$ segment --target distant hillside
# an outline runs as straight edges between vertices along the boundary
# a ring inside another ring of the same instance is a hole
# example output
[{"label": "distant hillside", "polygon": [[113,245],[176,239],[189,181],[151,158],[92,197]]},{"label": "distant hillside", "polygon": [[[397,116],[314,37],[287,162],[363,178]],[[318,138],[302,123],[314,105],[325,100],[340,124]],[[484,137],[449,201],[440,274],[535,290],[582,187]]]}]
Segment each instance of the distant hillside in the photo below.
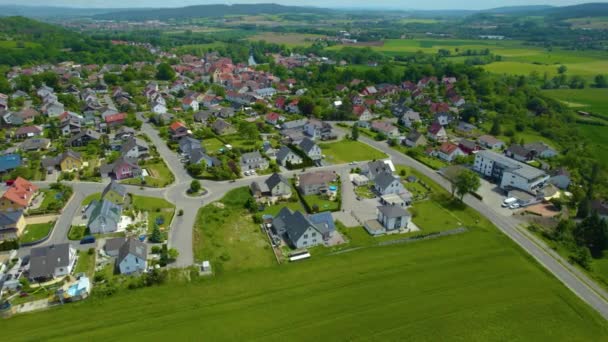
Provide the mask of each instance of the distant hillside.
[{"label": "distant hillside", "polygon": [[536,11],[540,11],[547,10],[555,8],[554,6],[544,5],[530,5],[528,6],[508,6],[479,11],[480,13],[503,14],[519,14],[531,12]]},{"label": "distant hillside", "polygon": [[117,11],[117,9],[95,9],[79,8],[57,7],[39,7],[29,6],[7,5],[0,5],[0,17],[15,16],[21,16],[33,18],[56,18],[79,17],[86,17],[104,13]]},{"label": "distant hillside", "polygon": [[285,6],[274,4],[247,4],[225,5],[217,4],[219,5],[201,5],[176,8],[149,9],[120,11],[101,14],[93,16],[94,19],[111,20],[132,20],[136,21],[143,20],[156,20],[183,19],[205,17],[220,17],[232,15],[249,15],[270,14],[293,13],[326,13],[331,10],[325,9],[309,7]]},{"label": "distant hillside", "polygon": [[574,6],[557,7],[542,11],[544,15],[559,19],[564,19],[586,17],[603,17],[608,16],[608,3],[585,3],[587,4],[573,5]]},{"label": "distant hillside", "polygon": [[22,17],[1,17],[0,22],[0,65],[19,65],[72,60],[81,63],[126,63],[136,60],[152,60],[151,54],[143,49],[129,46],[112,45],[109,40],[95,39],[79,33],[67,30],[61,27]]}]

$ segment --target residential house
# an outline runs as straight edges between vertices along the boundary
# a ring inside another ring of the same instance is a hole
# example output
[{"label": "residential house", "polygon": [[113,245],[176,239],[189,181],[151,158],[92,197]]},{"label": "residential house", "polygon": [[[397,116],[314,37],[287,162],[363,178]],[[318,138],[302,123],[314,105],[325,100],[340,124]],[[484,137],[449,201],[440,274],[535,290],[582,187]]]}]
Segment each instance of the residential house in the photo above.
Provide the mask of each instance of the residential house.
[{"label": "residential house", "polygon": [[263,157],[259,151],[253,151],[255,152],[245,153],[241,156],[240,162],[240,166],[242,171],[251,170],[263,170],[269,167],[269,161]]},{"label": "residential house", "polygon": [[460,121],[454,130],[458,133],[462,135],[469,136],[473,134],[477,129],[478,128],[474,125],[463,121]]},{"label": "residential house", "polygon": [[459,156],[464,156],[465,154],[459,147],[459,146],[453,143],[449,142],[444,142],[440,147],[437,152],[437,157],[447,162],[451,162]]},{"label": "residential house", "polygon": [[414,127],[415,125],[420,123],[422,122],[419,113],[412,110],[407,110],[401,117],[400,121],[405,127],[410,128]]},{"label": "residential house", "polygon": [[303,151],[308,157],[314,161],[318,161],[322,159],[322,151],[321,149],[314,141],[307,137],[305,137],[298,145],[299,149]]},{"label": "residential house", "polygon": [[120,152],[122,156],[135,159],[143,159],[149,157],[149,148],[147,143],[139,138],[132,137],[127,140],[123,142]]},{"label": "residential house", "polygon": [[212,110],[203,110],[195,113],[193,116],[194,121],[199,122],[200,122],[206,125],[214,115]]},{"label": "residential house", "polygon": [[302,174],[298,175],[298,188],[302,195],[316,195],[324,193],[328,190],[329,184],[337,179],[337,175],[333,172],[329,171],[315,171]]},{"label": "residential house", "polygon": [[117,180],[140,177],[142,175],[142,171],[141,167],[137,164],[137,160],[132,158],[122,156],[112,163],[103,165],[101,166],[100,171],[102,177],[112,177]]},{"label": "residential house", "polygon": [[300,119],[296,120],[288,121],[282,123],[281,125],[281,129],[283,130],[296,129],[303,129],[303,127],[307,124],[308,120],[306,119]]},{"label": "residential house", "polygon": [[469,140],[465,139],[461,139],[459,142],[458,146],[463,153],[467,155],[470,155],[475,153],[482,149],[481,148],[476,142]]},{"label": "residential house", "polygon": [[119,141],[125,141],[131,138],[135,137],[136,133],[135,129],[132,128],[127,126],[123,126],[116,130],[114,134],[114,140]]},{"label": "residential house", "polygon": [[534,158],[534,154],[523,146],[518,144],[513,144],[505,151],[505,155],[518,161],[523,162],[531,160]]},{"label": "residential house", "polygon": [[517,189],[529,192],[533,192],[541,188],[546,184],[550,177],[544,171],[535,168],[527,164],[511,159],[504,155],[488,150],[483,150],[476,153],[473,169],[489,179],[499,184],[501,188],[506,190]]},{"label": "residential house", "polygon": [[362,169],[361,173],[367,177],[369,181],[374,181],[376,177],[382,174],[392,174],[393,170],[387,162],[380,160],[377,161],[372,161],[367,163]]},{"label": "residential house", "polygon": [[146,244],[134,238],[128,238],[120,248],[116,261],[120,273],[124,275],[137,274],[147,271],[147,248]]},{"label": "residential house", "polygon": [[92,234],[105,234],[115,232],[117,231],[121,220],[122,206],[115,203],[109,200],[101,198],[103,199],[92,201],[87,207],[84,214],[88,220],[87,222],[87,226]]},{"label": "residential house", "polygon": [[279,165],[286,167],[289,165],[297,165],[302,164],[303,160],[299,155],[292,151],[288,146],[282,146],[276,154],[276,160]]},{"label": "residential house", "polygon": [[288,179],[277,173],[275,173],[269,177],[261,183],[255,181],[251,183],[250,188],[254,197],[258,200],[264,198],[268,198],[272,204],[276,199],[285,199],[290,198],[292,194],[292,190],[291,185]]},{"label": "residential house", "polygon": [[124,125],[127,115],[126,113],[114,113],[116,114],[107,115],[104,117],[104,121],[108,128],[109,127],[115,127],[119,126]]},{"label": "residential house", "polygon": [[124,205],[127,200],[127,188],[114,180],[112,180],[104,189],[101,195],[101,199],[109,201],[115,204],[120,206]]},{"label": "residential house", "polygon": [[73,147],[79,147],[86,146],[89,142],[98,140],[101,138],[101,134],[90,129],[86,129],[73,136],[67,141],[65,145]]},{"label": "residential house", "polygon": [[437,142],[443,142],[447,141],[447,133],[443,126],[438,122],[434,122],[428,129],[427,133],[427,137],[431,140]]},{"label": "residential house", "polygon": [[374,178],[374,190],[382,196],[384,195],[393,194],[397,195],[405,191],[400,179],[388,173],[383,173]]},{"label": "residential house", "polygon": [[19,146],[20,150],[29,152],[32,151],[36,151],[47,150],[49,149],[51,145],[51,141],[50,139],[42,138],[29,138],[21,143]]},{"label": "residential house", "polygon": [[439,123],[441,126],[445,126],[449,125],[452,121],[453,119],[452,115],[446,112],[439,112],[435,114],[435,121]]},{"label": "residential house", "polygon": [[39,126],[24,126],[17,129],[14,134],[14,137],[18,139],[23,139],[35,137],[38,137],[42,135],[42,128]]},{"label": "residential house", "polygon": [[299,99],[293,99],[285,108],[285,110],[289,113],[295,114],[299,114],[300,113],[299,104]]},{"label": "residential house", "polygon": [[32,248],[30,252],[30,258],[29,279],[36,281],[42,281],[55,278],[59,278],[68,275],[72,272],[74,266],[77,258],[77,251],[68,243],[64,243],[62,244],[52,245],[41,247]]},{"label": "residential house", "polygon": [[231,124],[221,119],[217,119],[212,125],[212,129],[216,134],[221,135],[225,135],[235,133],[236,131]]},{"label": "residential house", "polygon": [[405,209],[400,206],[379,206],[377,209],[377,219],[371,222],[367,221],[364,225],[369,234],[375,236],[384,234],[390,232],[406,229],[411,221],[411,216]]},{"label": "residential house", "polygon": [[275,95],[277,90],[271,87],[267,87],[269,88],[264,88],[258,89],[254,91],[256,95],[261,97],[264,98],[269,98]]},{"label": "residential house", "polygon": [[290,246],[297,249],[312,247],[318,245],[331,238],[335,231],[335,226],[328,224],[324,217],[319,216],[316,220],[322,223],[316,225],[307,217],[299,211],[292,212],[289,208],[285,207],[274,217],[272,224],[272,228],[276,235],[283,237]]},{"label": "residential house", "polygon": [[334,137],[333,130],[330,124],[317,119],[310,119],[304,126],[304,133],[313,139],[317,139],[319,138],[323,140],[330,139]]},{"label": "residential house", "polygon": [[399,136],[399,132],[398,128],[391,123],[386,121],[374,121],[371,125],[371,129],[376,132],[383,134],[389,138],[394,138],[398,136]]},{"label": "residential house", "polygon": [[357,105],[353,106],[353,113],[357,118],[360,121],[368,121],[372,120],[374,116],[373,115],[371,111],[366,107],[361,105]]},{"label": "residential house", "polygon": [[190,164],[202,164],[207,167],[213,167],[220,166],[222,161],[217,158],[213,156],[209,156],[206,152],[204,148],[200,148],[196,149],[192,149],[188,156]]},{"label": "residential house", "polygon": [[279,123],[279,121],[282,121],[283,117],[279,114],[275,112],[271,112],[265,115],[265,122],[271,125],[275,125]]},{"label": "residential house", "polygon": [[188,129],[184,123],[177,121],[176,121],[169,126],[169,132],[171,136],[171,139],[176,141],[179,140],[184,137],[187,136],[191,135],[191,131],[189,130]]},{"label": "residential house", "polygon": [[542,142],[535,142],[533,143],[525,144],[523,147],[530,152],[533,158],[541,158],[545,159],[550,158],[557,156],[557,151],[556,151],[546,144]]},{"label": "residential house", "polygon": [[118,257],[119,252],[120,248],[125,243],[126,239],[126,238],[122,237],[119,237],[115,238],[110,238],[105,240],[105,243],[103,248],[106,254],[111,257]]},{"label": "residential house", "polygon": [[17,177],[0,198],[0,211],[12,211],[25,210],[30,205],[38,190],[38,188],[30,182],[20,177]]},{"label": "residential house", "polygon": [[8,154],[0,156],[0,173],[4,173],[9,172],[15,169],[20,166],[22,162],[21,157],[19,154]]},{"label": "residential house", "polygon": [[416,130],[412,130],[406,137],[405,141],[404,139],[404,144],[409,147],[414,147],[423,146],[427,145],[427,141],[424,135]]},{"label": "residential house", "polygon": [[182,100],[182,108],[185,110],[189,110],[198,111],[199,109],[199,102],[196,101],[196,99],[189,97],[187,97]]},{"label": "residential house", "polygon": [[20,237],[26,225],[22,209],[17,211],[4,212],[0,212],[0,242],[7,240],[14,240]]},{"label": "residential house", "polygon": [[478,141],[482,146],[487,148],[490,149],[502,149],[504,146],[504,142],[490,135],[483,135],[479,137],[478,136]]},{"label": "residential house", "polygon": [[46,169],[48,173],[52,173],[56,168],[63,172],[69,172],[79,170],[83,167],[83,160],[81,154],[77,152],[71,150],[67,150],[59,155],[55,157],[46,157],[41,160],[42,167]]}]

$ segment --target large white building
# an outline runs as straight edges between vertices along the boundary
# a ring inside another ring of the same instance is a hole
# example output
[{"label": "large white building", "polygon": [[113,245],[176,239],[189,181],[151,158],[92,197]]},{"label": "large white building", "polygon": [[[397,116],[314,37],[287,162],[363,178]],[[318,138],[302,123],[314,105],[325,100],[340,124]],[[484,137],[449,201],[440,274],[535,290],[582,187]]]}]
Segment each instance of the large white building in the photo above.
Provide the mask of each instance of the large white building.
[{"label": "large white building", "polygon": [[533,192],[543,187],[550,178],[548,174],[542,170],[533,167],[524,163],[517,161],[495,152],[487,150],[483,150],[476,154],[474,165],[474,170],[489,178],[493,181],[500,185],[501,188],[506,190],[517,189],[529,192]]}]

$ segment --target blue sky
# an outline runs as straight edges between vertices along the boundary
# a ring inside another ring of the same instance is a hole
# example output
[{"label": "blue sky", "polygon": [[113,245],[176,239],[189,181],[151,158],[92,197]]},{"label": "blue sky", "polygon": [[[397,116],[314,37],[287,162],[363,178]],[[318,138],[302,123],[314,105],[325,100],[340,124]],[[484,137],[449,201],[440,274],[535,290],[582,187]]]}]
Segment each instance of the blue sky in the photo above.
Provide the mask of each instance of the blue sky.
[{"label": "blue sky", "polygon": [[405,9],[485,9],[504,6],[515,6],[535,4],[545,4],[559,6],[590,2],[608,2],[593,0],[543,0],[536,1],[524,0],[468,0],[459,1],[449,0],[436,0],[424,2],[407,0],[376,0],[372,1],[366,0],[314,0],[310,1],[294,0],[240,0],[230,1],[208,0],[181,0],[177,1],[157,0],[0,0],[0,4],[4,5],[11,4],[25,5],[58,6],[107,8],[112,7],[179,7],[198,4],[221,3],[225,4],[236,3],[277,3],[287,5],[330,7],[385,7]]}]

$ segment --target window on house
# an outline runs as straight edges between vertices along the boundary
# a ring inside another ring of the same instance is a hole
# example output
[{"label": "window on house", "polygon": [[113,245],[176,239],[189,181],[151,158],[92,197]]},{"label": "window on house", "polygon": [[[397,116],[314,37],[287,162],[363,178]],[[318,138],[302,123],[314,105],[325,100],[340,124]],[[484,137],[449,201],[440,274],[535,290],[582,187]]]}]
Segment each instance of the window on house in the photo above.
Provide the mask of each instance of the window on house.
[{"label": "window on house", "polygon": [[308,234],[304,234],[303,238],[304,237],[306,240],[308,238]]}]

